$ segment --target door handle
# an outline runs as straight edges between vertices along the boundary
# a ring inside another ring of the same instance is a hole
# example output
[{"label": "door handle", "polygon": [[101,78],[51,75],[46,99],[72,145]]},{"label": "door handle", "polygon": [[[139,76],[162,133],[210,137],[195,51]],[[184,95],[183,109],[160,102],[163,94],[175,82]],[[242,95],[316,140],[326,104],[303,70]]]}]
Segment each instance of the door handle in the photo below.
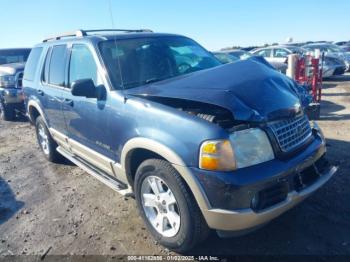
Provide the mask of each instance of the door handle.
[{"label": "door handle", "polygon": [[73,100],[69,99],[65,99],[64,98],[63,103],[68,105],[70,106],[73,106],[74,104]]},{"label": "door handle", "polygon": [[41,90],[37,90],[37,93],[42,96],[44,95],[44,92]]}]

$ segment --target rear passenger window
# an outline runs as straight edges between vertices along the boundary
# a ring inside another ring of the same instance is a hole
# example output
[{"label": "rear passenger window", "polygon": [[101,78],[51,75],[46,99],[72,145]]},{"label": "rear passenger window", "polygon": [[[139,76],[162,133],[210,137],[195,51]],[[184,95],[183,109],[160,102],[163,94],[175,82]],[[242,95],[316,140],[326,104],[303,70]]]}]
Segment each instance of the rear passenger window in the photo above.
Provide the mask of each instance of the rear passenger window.
[{"label": "rear passenger window", "polygon": [[83,45],[73,45],[71,55],[69,71],[69,84],[70,84],[77,80],[88,79],[92,79],[95,85],[97,85],[98,79],[97,75],[98,73],[97,66],[94,59],[92,54],[87,46]]},{"label": "rear passenger window", "polygon": [[25,67],[24,74],[24,79],[31,81],[33,81],[35,76],[36,71],[43,48],[41,47],[36,47],[38,48],[33,48],[31,51]]},{"label": "rear passenger window", "polygon": [[57,45],[52,48],[52,52],[50,61],[49,78],[49,84],[60,86],[64,86],[65,75],[65,71],[66,51],[66,45]]},{"label": "rear passenger window", "polygon": [[264,49],[257,52],[257,54],[258,56],[269,57],[271,56],[271,49]]}]

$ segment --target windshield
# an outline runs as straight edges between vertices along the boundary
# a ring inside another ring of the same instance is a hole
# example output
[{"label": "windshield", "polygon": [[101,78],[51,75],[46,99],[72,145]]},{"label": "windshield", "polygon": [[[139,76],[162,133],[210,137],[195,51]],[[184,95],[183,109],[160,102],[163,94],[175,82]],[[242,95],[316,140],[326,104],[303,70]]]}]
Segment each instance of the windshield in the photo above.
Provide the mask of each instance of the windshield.
[{"label": "windshield", "polygon": [[5,64],[15,63],[22,62],[26,62],[30,52],[30,49],[9,49],[7,50],[0,50],[0,65]]},{"label": "windshield", "polygon": [[155,37],[128,39],[110,40],[99,43],[99,48],[114,88],[119,89],[123,88],[126,89],[135,87],[154,82],[217,66],[221,64],[213,55],[189,38],[174,36],[168,36],[164,37]]}]

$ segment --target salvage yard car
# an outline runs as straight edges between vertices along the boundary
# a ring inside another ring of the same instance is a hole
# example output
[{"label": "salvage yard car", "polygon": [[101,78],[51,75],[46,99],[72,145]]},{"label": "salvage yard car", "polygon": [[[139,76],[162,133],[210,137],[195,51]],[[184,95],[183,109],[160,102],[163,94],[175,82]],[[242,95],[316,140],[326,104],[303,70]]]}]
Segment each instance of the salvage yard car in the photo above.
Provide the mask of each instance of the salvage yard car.
[{"label": "salvage yard car", "polygon": [[3,120],[13,120],[17,111],[24,111],[23,95],[21,87],[22,87],[22,81],[25,64],[31,49],[25,48],[17,49],[0,49],[0,118]]},{"label": "salvage yard car", "polygon": [[[293,54],[304,55],[308,50],[300,47],[288,44],[288,45],[273,46],[262,48],[252,51],[254,55],[262,56],[269,62],[277,69],[285,74],[287,69],[288,55]],[[328,78],[332,76],[345,74],[346,69],[346,65],[344,60],[330,55],[325,55],[322,66],[322,78]]]},{"label": "salvage yard car", "polygon": [[153,237],[164,246],[179,252],[189,250],[206,238],[212,228],[221,236],[227,236],[233,233],[249,231],[265,224],[299,203],[328,181],[337,170],[326,161],[325,138],[316,123],[309,122],[305,113],[297,84],[268,65],[249,59],[223,65],[209,52],[189,38],[178,35],[154,33],[148,30],[80,30],[73,33],[56,36],[36,45],[30,55],[24,73],[24,90],[27,113],[31,122],[35,124],[38,143],[48,161],[58,161],[62,155],[105,184],[126,196],[135,197],[140,214]]}]

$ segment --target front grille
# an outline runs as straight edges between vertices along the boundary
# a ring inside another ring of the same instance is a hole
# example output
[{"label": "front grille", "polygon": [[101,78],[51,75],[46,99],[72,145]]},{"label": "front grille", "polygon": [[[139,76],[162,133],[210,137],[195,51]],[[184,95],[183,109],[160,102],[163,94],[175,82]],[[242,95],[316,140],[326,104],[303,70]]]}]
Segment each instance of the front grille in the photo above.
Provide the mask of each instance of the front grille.
[{"label": "front grille", "polygon": [[273,133],[277,141],[280,148],[284,152],[289,152],[294,149],[301,145],[310,137],[312,133],[310,125],[308,119],[306,115],[303,115],[298,117],[276,121],[269,124],[269,126]]}]

